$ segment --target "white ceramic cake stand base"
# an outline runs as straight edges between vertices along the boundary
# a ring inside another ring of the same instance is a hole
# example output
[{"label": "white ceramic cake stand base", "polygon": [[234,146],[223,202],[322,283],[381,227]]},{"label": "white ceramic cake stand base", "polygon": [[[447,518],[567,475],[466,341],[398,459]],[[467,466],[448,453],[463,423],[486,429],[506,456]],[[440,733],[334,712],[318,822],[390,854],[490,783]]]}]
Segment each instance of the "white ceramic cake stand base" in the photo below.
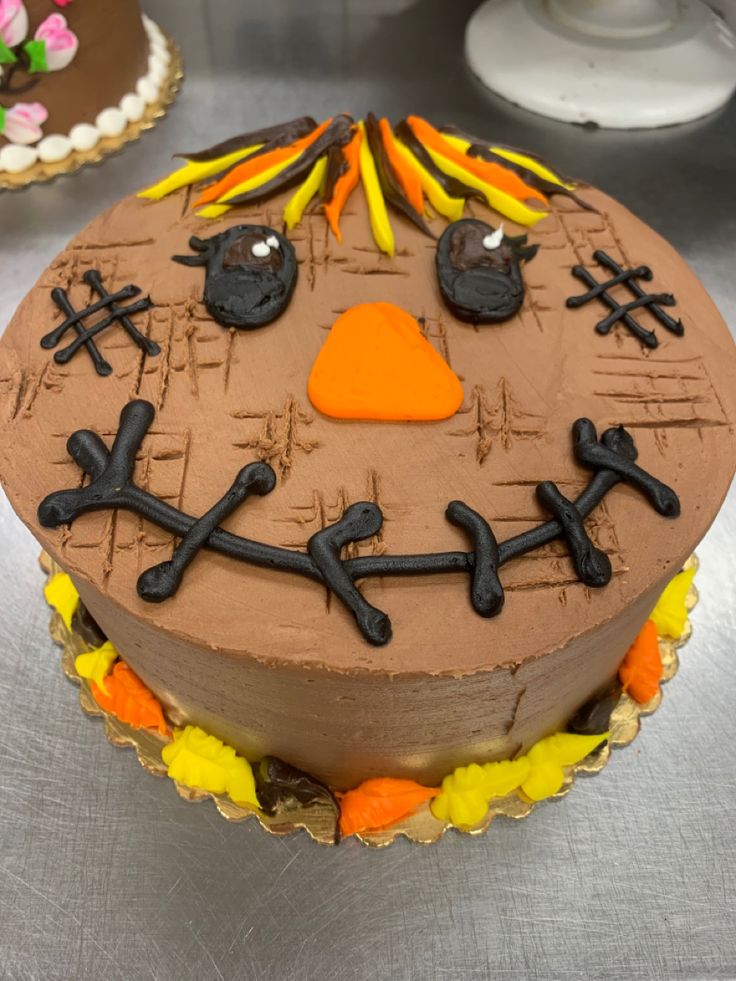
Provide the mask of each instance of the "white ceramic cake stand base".
[{"label": "white ceramic cake stand base", "polygon": [[581,124],[591,123],[610,128],[649,128],[686,122],[713,112],[728,100],[736,87],[736,39],[729,26],[700,0],[488,0],[473,14],[466,31],[466,54],[471,69],[486,86],[513,103],[552,118]]}]

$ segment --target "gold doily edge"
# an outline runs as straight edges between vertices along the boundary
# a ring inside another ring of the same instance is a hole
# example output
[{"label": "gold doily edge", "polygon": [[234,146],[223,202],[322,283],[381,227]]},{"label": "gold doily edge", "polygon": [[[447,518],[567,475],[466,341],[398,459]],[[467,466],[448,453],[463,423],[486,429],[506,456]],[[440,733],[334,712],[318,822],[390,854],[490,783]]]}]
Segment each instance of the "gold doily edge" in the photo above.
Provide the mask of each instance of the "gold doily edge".
[{"label": "gold doily edge", "polygon": [[[68,630],[58,613],[53,612],[49,624],[50,635],[55,643],[62,648],[61,665],[66,677],[79,686],[79,705],[88,716],[103,718],[105,736],[113,746],[133,748],[141,766],[154,776],[166,776],[166,767],[161,758],[161,750],[167,740],[154,731],[133,729],[102,709],[93,698],[89,683],[78,675],[75,666],[75,657],[89,648],[80,636]],[[364,845],[375,848],[387,847],[401,836],[417,844],[428,845],[435,843],[449,830],[476,837],[484,835],[497,817],[521,820],[546,801],[533,802],[514,792],[505,797],[494,800],[484,820],[473,828],[457,827],[434,818],[427,803],[407,819],[384,830],[354,836]],[[189,788],[172,781],[180,798],[195,804],[211,798],[218,812],[227,820],[237,822],[255,818],[264,830],[281,837],[303,830],[318,844],[331,845],[336,844],[334,814],[327,808],[318,805],[297,810],[286,810],[271,817],[255,809],[241,806],[220,795]],[[640,731],[642,718],[655,712],[663,702],[662,687],[648,703],[640,704],[623,692],[610,720],[610,740],[568,771],[562,788],[548,801],[558,800],[569,793],[577,776],[590,776],[601,772],[609,761],[612,749],[630,745]],[[658,639],[663,666],[662,684],[669,682],[677,673],[679,665],[678,651],[691,639],[692,627],[689,618],[685,630],[677,641]],[[39,562],[48,579],[61,569],[46,553],[42,553]],[[686,600],[687,612],[692,612],[699,599],[697,588],[692,584]],[[697,557],[693,554],[682,568],[698,567]]]},{"label": "gold doily edge", "polygon": [[184,76],[183,63],[180,50],[171,36],[162,31],[166,40],[170,59],[168,75],[164,82],[157,102],[147,106],[143,117],[138,121],[129,123],[121,135],[114,137],[102,137],[94,148],[87,151],[74,151],[62,160],[54,163],[37,162],[19,174],[0,173],[0,190],[19,191],[30,185],[50,182],[61,176],[75,173],[83,167],[101,163],[109,156],[120,151],[129,143],[137,141],[144,132],[154,127],[166,114],[181,86]]}]

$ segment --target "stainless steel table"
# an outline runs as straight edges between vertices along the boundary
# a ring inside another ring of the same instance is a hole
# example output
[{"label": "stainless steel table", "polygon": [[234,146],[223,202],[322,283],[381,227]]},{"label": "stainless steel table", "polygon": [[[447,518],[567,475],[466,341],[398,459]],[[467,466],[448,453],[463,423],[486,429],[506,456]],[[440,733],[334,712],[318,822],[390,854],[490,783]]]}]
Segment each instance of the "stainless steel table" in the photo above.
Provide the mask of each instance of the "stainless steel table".
[{"label": "stainless steel table", "polygon": [[[302,835],[282,840],[268,837],[254,824],[228,825],[208,803],[197,807],[179,801],[169,783],[143,774],[132,754],[108,746],[99,723],[83,717],[47,634],[48,613],[41,598],[36,545],[4,502],[0,508],[0,976],[11,979],[136,981],[354,979],[650,979],[736,978],[736,864],[734,751],[736,687],[736,498],[733,493],[701,549],[700,602],[679,674],[641,736],[594,780],[580,780],[565,801],[544,806],[522,823],[498,822],[481,841],[453,834],[429,849],[402,843],[378,853],[350,841],[335,851],[317,846]],[[463,28],[476,0],[271,0],[268,4],[238,0],[147,0],[147,11],[180,39],[188,71],[183,93],[168,119],[115,159],[56,184],[0,197],[0,324],[5,323],[38,274],[70,236],[100,209],[167,170],[172,151],[214,142],[237,131],[306,112],[321,116],[345,107],[357,115],[371,109],[396,117],[413,111],[536,150],[622,199],[674,243],[696,269],[728,318],[736,319],[736,105],[700,123],[661,132],[631,134],[584,130],[526,115],[484,93],[463,68]]]}]

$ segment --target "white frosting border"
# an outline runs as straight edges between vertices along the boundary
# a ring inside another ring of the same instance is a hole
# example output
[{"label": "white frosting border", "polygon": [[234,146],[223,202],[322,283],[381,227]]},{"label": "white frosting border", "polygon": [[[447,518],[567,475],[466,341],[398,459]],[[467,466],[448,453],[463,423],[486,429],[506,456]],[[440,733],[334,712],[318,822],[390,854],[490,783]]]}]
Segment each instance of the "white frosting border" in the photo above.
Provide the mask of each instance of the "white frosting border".
[{"label": "white frosting border", "polygon": [[73,126],[68,135],[52,134],[45,136],[34,146],[9,143],[0,150],[0,172],[19,174],[39,161],[46,163],[59,162],[75,151],[88,151],[94,148],[103,137],[119,137],[130,123],[138,122],[143,116],[147,106],[157,102],[164,83],[168,76],[171,57],[165,36],[156,23],[143,14],[142,19],[149,44],[148,73],[137,80],[135,91],[124,95],[117,106],[105,108],[97,116],[94,124],[82,123]]}]

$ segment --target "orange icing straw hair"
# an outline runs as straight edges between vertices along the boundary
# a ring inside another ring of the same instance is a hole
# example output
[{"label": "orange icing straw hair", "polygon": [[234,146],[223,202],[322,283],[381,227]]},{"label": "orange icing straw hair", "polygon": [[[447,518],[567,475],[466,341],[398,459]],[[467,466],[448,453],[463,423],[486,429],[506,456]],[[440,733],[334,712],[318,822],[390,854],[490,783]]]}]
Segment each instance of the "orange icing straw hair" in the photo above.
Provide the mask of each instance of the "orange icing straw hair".
[{"label": "orange icing straw hair", "polygon": [[629,649],[619,669],[619,678],[625,691],[640,704],[646,703],[658,693],[663,673],[656,626],[652,620],[647,621]]},{"label": "orange icing straw hair", "polygon": [[388,120],[384,117],[379,122],[379,129],[388,159],[392,167],[408,201],[419,215],[423,215],[425,210],[422,185],[416,173],[407,163],[396,148],[394,135]]},{"label": "orange icing straw hair", "polygon": [[359,165],[360,149],[363,135],[360,129],[356,128],[353,136],[348,144],[342,148],[343,155],[349,167],[338,179],[335,183],[331,200],[324,207],[324,213],[334,234],[338,241],[342,243],[342,236],[339,226],[340,215],[349,197],[358,184],[360,177],[360,169]]},{"label": "orange icing straw hair", "polygon": [[387,778],[368,779],[357,788],[342,795],[340,801],[340,830],[343,837],[388,827],[409,815],[423,803],[435,797],[439,792],[439,788],[428,788],[410,780]]},{"label": "orange icing straw hair", "polygon": [[91,689],[94,699],[101,708],[135,729],[157,729],[161,735],[169,735],[170,731],[163,714],[162,706],[153,694],[124,662],[118,661],[113,668],[111,674],[106,677],[105,682],[107,689],[107,694],[92,680]]},{"label": "orange icing straw hair", "polygon": [[500,165],[480,160],[461,153],[445,140],[441,133],[420,117],[409,116],[406,121],[422,144],[484,181],[520,201],[534,198],[547,206],[547,200],[543,194],[525,183],[519,176]]},{"label": "orange icing straw hair", "polygon": [[196,207],[216,201],[229,190],[283,161],[308,148],[328,127],[332,121],[332,116],[321,124],[310,134],[284,147],[279,147],[253,158],[246,159],[242,164],[234,167],[218,181],[205,189],[194,204]]}]

